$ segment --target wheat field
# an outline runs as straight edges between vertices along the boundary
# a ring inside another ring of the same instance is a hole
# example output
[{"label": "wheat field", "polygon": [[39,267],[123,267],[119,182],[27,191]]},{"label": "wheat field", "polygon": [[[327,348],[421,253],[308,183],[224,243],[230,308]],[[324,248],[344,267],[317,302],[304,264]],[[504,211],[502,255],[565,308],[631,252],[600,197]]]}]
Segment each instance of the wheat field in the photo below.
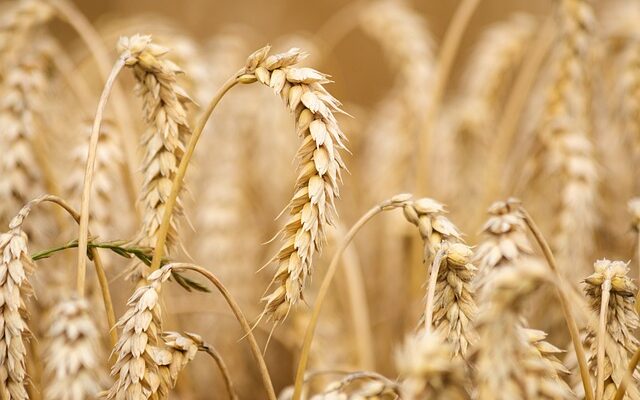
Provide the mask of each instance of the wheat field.
[{"label": "wheat field", "polygon": [[373,400],[640,400],[640,179],[634,171],[640,164],[640,3],[634,0],[462,1],[368,0],[309,2],[102,2],[59,0],[4,0],[0,12],[0,400],[164,399]]}]

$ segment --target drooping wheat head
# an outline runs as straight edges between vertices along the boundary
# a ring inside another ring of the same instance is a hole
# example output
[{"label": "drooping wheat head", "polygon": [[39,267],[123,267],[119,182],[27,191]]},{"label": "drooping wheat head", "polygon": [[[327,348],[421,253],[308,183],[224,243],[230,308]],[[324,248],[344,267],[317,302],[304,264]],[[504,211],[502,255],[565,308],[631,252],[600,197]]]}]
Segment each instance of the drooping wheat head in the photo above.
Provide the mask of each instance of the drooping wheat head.
[{"label": "drooping wheat head", "polygon": [[[152,42],[150,36],[135,35],[121,38],[118,44],[118,51],[122,54],[127,54],[126,65],[133,69],[137,83],[136,90],[143,103],[144,119],[148,126],[148,131],[141,137],[141,145],[145,150],[142,166],[144,176],[141,200],[143,211],[143,224],[137,240],[140,244],[155,247],[157,238],[156,236],[164,213],[164,207],[180,162],[184,152],[184,144],[191,132],[188,122],[186,106],[192,102],[188,95],[176,82],[176,77],[181,71],[178,66],[164,57],[169,50]],[[181,204],[178,200],[167,238],[167,247],[170,248],[177,243],[177,223],[175,215],[181,215]]]},{"label": "drooping wheat head", "polygon": [[313,255],[320,250],[325,239],[325,230],[332,222],[335,215],[335,200],[339,193],[339,184],[341,180],[341,171],[345,166],[339,151],[345,149],[345,136],[338,125],[333,113],[340,112],[340,103],[327,92],[323,85],[329,82],[328,76],[310,68],[300,68],[293,66],[306,57],[304,53],[295,48],[280,54],[268,55],[269,46],[257,51],[248,58],[244,80],[248,82],[257,81],[272,88],[282,99],[289,110],[294,113],[297,133],[303,140],[298,152],[299,172],[295,186],[295,193],[289,204],[289,219],[282,231],[284,244],[271,261],[278,263],[278,269],[274,277],[275,290],[265,297],[265,316],[277,322],[285,318],[291,308],[302,299],[307,278],[311,276]]}]

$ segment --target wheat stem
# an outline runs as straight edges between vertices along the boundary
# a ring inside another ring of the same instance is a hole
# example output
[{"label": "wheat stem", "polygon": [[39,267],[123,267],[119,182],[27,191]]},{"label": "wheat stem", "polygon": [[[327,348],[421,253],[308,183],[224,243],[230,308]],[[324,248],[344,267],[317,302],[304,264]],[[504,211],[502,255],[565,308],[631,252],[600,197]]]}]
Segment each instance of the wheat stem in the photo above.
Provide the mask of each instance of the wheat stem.
[{"label": "wheat stem", "polygon": [[110,94],[116,78],[125,65],[125,57],[120,57],[116,62],[113,67],[106,82],[98,104],[90,138],[89,148],[85,171],[81,201],[79,229],[78,250],[77,277],[77,290],[80,297],[84,297],[86,270],[86,256],[88,241],[89,210],[92,184],[97,152],[97,148],[103,114]]},{"label": "wheat stem", "polygon": [[[100,36],[87,19],[76,7],[73,3],[67,0],[46,0],[59,14],[78,34],[81,39],[85,44],[95,60],[100,76],[106,81],[109,75],[110,58],[109,53],[104,45]],[[133,168],[135,164],[136,156],[127,139],[127,134],[132,134],[135,130],[129,109],[127,100],[121,87],[116,83],[113,89],[115,100],[112,104],[120,127],[120,143],[124,150],[125,156],[125,162],[122,167],[122,176],[128,199],[133,209],[136,220],[138,223],[141,217],[136,207],[137,199],[137,186],[134,180]]]},{"label": "wheat stem", "polygon": [[[573,344],[579,366],[582,383],[584,387],[586,400],[593,400],[593,395],[594,391],[592,387],[588,366],[586,359],[584,347],[583,347],[576,321],[571,312],[568,299],[566,293],[558,288],[561,286],[556,285],[556,293],[560,301],[564,316]],[[523,206],[519,208],[524,218],[525,222],[539,245],[550,268],[556,276],[559,283],[562,283],[564,279],[559,272],[555,258],[546,240],[535,222]]]},{"label": "wheat stem", "polygon": [[431,156],[431,137],[444,95],[452,66],[466,28],[472,16],[481,0],[462,0],[455,12],[445,34],[442,45],[438,55],[435,74],[435,85],[429,106],[425,112],[425,125],[419,133],[417,147],[415,195],[421,195],[429,189],[429,171],[426,162]]},{"label": "wheat stem", "polygon": [[609,300],[611,288],[611,279],[606,279],[602,285],[602,297],[600,310],[600,314],[598,335],[597,358],[597,377],[596,396],[596,400],[602,400],[604,393],[604,379],[605,357],[605,340],[607,333],[606,328],[608,305],[609,307]]},{"label": "wheat stem", "polygon": [[[365,370],[375,370],[375,355],[373,337],[371,330],[370,315],[366,294],[365,281],[363,274],[362,266],[359,261],[357,252],[351,246],[344,251],[343,262],[344,266],[343,270],[346,283],[347,293],[349,300],[354,333],[354,340],[358,356],[359,368]],[[344,231],[340,225],[337,230],[341,238],[344,237]]]},{"label": "wheat stem", "polygon": [[634,372],[637,366],[640,361],[640,348],[637,349],[629,363],[626,374],[624,376],[615,394],[614,400],[623,400],[627,386],[631,380]]},{"label": "wheat stem", "polygon": [[431,266],[431,270],[429,278],[429,283],[426,302],[425,309],[425,331],[427,335],[431,333],[433,317],[434,301],[439,269],[442,262],[442,259],[446,251],[446,246],[441,246],[434,258]]},{"label": "wheat stem", "polygon": [[334,255],[324,277],[317,295],[312,312],[311,318],[307,326],[298,364],[295,381],[293,400],[300,400],[301,398],[306,368],[308,361],[311,345],[319,317],[321,309],[338,266],[344,252],[355,236],[365,224],[378,214],[385,210],[385,203],[381,203],[373,207],[362,216],[351,228],[346,234],[342,243],[337,251]]},{"label": "wheat stem", "polygon": [[240,70],[227,80],[213,97],[190,138],[184,156],[181,158],[179,166],[172,184],[171,191],[164,207],[164,212],[161,223],[156,236],[156,244],[150,269],[153,271],[159,268],[164,254],[165,245],[170,226],[172,213],[177,201],[178,196],[182,187],[184,177],[196,146],[206,124],[215,108],[225,94],[239,82],[238,78],[243,70]]},{"label": "wheat stem", "polygon": [[217,288],[224,298],[241,326],[249,343],[252,354],[259,367],[262,380],[269,400],[276,400],[276,396],[267,367],[259,347],[253,335],[252,330],[237,302],[222,283],[218,279],[215,275],[206,269],[195,265],[183,263],[172,264],[172,269],[176,271],[187,270],[197,272],[207,279]]},{"label": "wheat stem", "polygon": [[238,396],[235,390],[231,377],[230,373],[227,366],[222,357],[216,349],[212,346],[205,342],[202,346],[201,350],[205,352],[214,360],[220,371],[222,376],[230,399],[233,400],[238,400]]}]

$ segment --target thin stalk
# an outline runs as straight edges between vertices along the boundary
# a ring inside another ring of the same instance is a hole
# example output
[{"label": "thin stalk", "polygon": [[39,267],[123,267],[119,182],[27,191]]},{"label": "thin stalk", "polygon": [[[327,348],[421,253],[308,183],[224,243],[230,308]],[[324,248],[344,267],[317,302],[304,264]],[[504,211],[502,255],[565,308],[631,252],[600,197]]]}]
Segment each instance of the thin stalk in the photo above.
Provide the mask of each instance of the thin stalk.
[{"label": "thin stalk", "polygon": [[611,279],[606,279],[602,285],[602,296],[600,312],[600,316],[598,334],[597,359],[597,377],[596,396],[596,400],[602,400],[604,393],[604,378],[605,356],[605,344],[607,315],[611,286]]},{"label": "thin stalk", "polygon": [[81,203],[78,246],[77,281],[77,291],[80,297],[84,297],[86,272],[86,256],[88,239],[89,217],[91,191],[97,153],[97,149],[101,123],[108,99],[115,81],[125,64],[125,57],[120,57],[116,62],[113,67],[106,82],[98,104],[90,138],[89,149],[85,170]]},{"label": "thin stalk", "polygon": [[175,177],[172,183],[171,191],[164,206],[164,213],[156,238],[156,245],[151,266],[151,271],[158,269],[161,263],[172,216],[173,210],[176,204],[178,196],[182,187],[183,181],[185,175],[197,144],[206,124],[215,108],[225,94],[239,82],[238,78],[243,70],[240,70],[227,80],[213,97],[198,124],[190,137],[185,153],[180,161],[179,167]]},{"label": "thin stalk", "polygon": [[198,272],[207,279],[217,288],[224,298],[240,324],[243,331],[250,344],[250,348],[255,360],[258,364],[265,389],[269,400],[275,400],[277,399],[266,364],[259,347],[254,337],[250,326],[237,302],[218,278],[208,270],[199,266],[183,263],[176,263],[172,265],[173,270],[180,271],[191,271]]},{"label": "thin stalk", "polygon": [[341,245],[333,257],[319,289],[312,312],[311,318],[307,327],[297,369],[293,396],[293,400],[301,400],[304,378],[314,334],[320,314],[322,306],[328,293],[329,288],[343,254],[355,236],[365,224],[378,214],[385,210],[385,204],[380,204],[373,207],[358,220],[347,233]]},{"label": "thin stalk", "polygon": [[[107,279],[102,261],[96,248],[92,246],[90,253],[92,257],[103,299],[112,347],[117,344],[118,337],[116,329],[114,329],[116,322],[115,314],[112,300],[109,288],[109,284]],[[57,205],[61,207],[78,223],[80,223],[81,215],[63,199],[57,196],[51,195],[44,195],[32,201],[32,203],[37,204],[44,202],[49,202]]]},{"label": "thin stalk", "polygon": [[417,150],[415,195],[423,195],[429,188],[429,178],[427,162],[431,155],[432,134],[441,105],[454,60],[457,53],[464,33],[472,16],[481,0],[462,0],[457,8],[447,29],[438,56],[435,74],[435,85],[432,92],[431,100],[425,114],[425,124],[418,137]]},{"label": "thin stalk", "polygon": [[630,362],[626,372],[615,394],[614,400],[623,400],[624,395],[626,391],[627,386],[631,380],[634,372],[637,366],[640,361],[640,348],[638,348],[634,354]]},{"label": "thin stalk", "polygon": [[[591,383],[589,371],[584,349],[579,334],[577,324],[570,308],[568,299],[565,293],[556,284],[556,293],[559,299],[567,326],[572,340],[579,366],[581,379],[585,392],[585,400],[593,400],[594,391]],[[520,206],[520,211],[524,218],[525,222],[539,245],[550,268],[556,276],[557,281],[564,287],[564,279],[560,273],[554,256],[546,240],[539,229],[536,223],[524,208]]]},{"label": "thin stalk", "polygon": [[220,371],[224,381],[227,392],[231,400],[239,400],[233,384],[230,373],[222,357],[216,349],[212,346],[207,343],[202,345],[201,350],[205,352],[213,359],[217,366]]},{"label": "thin stalk", "polygon": [[[346,284],[346,290],[350,305],[354,336],[354,342],[358,356],[359,369],[368,370],[375,370],[375,354],[373,342],[373,336],[371,330],[370,315],[367,301],[362,268],[357,253],[353,247],[348,247],[345,251],[343,258],[343,262],[344,266],[343,270]],[[344,230],[340,225],[337,229],[340,238],[344,237]]]},{"label": "thin stalk", "polygon": [[[118,137],[125,154],[125,161],[121,168],[121,174],[129,202],[132,207],[137,222],[141,221],[137,207],[138,187],[134,180],[133,166],[136,165],[135,144],[131,144],[130,138],[134,137],[135,128],[128,105],[128,101],[120,85],[116,83],[113,89],[113,95],[115,100],[112,104],[117,121],[120,128]],[[87,19],[76,7],[73,3],[67,0],[47,0],[54,8],[62,19],[66,21],[78,34],[81,39],[85,44],[95,60],[100,75],[103,80],[107,81],[111,62],[109,54],[100,36]]]},{"label": "thin stalk", "polygon": [[439,270],[442,262],[445,251],[446,251],[445,246],[442,246],[438,251],[435,256],[431,266],[431,270],[429,280],[429,284],[425,308],[425,331],[427,335],[431,333],[432,329],[433,314],[435,294]]},{"label": "thin stalk", "polygon": [[323,56],[325,57],[330,54],[338,43],[351,31],[358,26],[359,20],[359,14],[363,7],[366,7],[366,2],[362,0],[358,0],[350,3],[332,15],[331,15],[315,33],[315,43],[320,43]]}]

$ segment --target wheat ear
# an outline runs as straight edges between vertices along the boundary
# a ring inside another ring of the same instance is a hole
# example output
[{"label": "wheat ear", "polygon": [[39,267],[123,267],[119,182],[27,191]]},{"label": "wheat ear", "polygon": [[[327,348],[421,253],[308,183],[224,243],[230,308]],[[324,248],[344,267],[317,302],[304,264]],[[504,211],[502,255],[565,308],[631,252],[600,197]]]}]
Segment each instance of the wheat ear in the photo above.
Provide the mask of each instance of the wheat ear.
[{"label": "wheat ear", "polygon": [[138,288],[127,302],[127,310],[116,325],[122,332],[121,336],[113,351],[117,356],[117,360],[112,369],[112,374],[116,380],[107,393],[107,399],[162,399],[167,398],[170,384],[170,374],[161,374],[160,366],[164,365],[161,333],[162,333],[161,323],[160,291],[162,283],[169,279],[171,271],[168,267],[153,272],[148,276],[146,285]]},{"label": "wheat ear", "polygon": [[408,337],[402,347],[396,354],[396,364],[399,372],[403,378],[401,385],[402,398],[408,400],[428,399],[439,400],[449,399],[454,400],[470,400],[471,396],[466,389],[467,381],[464,363],[453,356],[453,348],[437,333],[425,333]]},{"label": "wheat ear", "polygon": [[296,131],[303,141],[296,155],[300,165],[294,195],[288,206],[290,217],[282,231],[284,244],[271,261],[278,263],[278,269],[274,277],[277,288],[265,298],[265,313],[270,320],[279,321],[285,318],[292,306],[302,299],[306,280],[311,274],[313,255],[320,250],[325,239],[325,228],[332,223],[336,211],[334,202],[339,193],[339,184],[344,166],[340,153],[344,147],[345,138],[333,114],[340,111],[340,103],[325,90],[323,85],[329,81],[327,76],[310,68],[300,68],[293,66],[306,57],[304,52],[294,48],[285,53],[268,55],[268,46],[253,53],[247,60],[245,75],[239,79],[249,82],[257,81],[272,88],[283,100],[286,106],[295,115]]},{"label": "wheat ear", "polygon": [[81,400],[96,397],[106,383],[107,374],[103,366],[106,360],[101,353],[99,331],[90,315],[90,308],[87,301],[74,296],[60,301],[54,308],[50,316],[50,323],[46,336],[49,341],[45,357],[45,370],[49,377],[49,384],[45,390],[46,399],[57,400]]},{"label": "wheat ear", "polygon": [[28,211],[22,210],[10,223],[8,232],[0,234],[0,249],[2,253],[2,258],[0,266],[0,325],[4,327],[0,332],[0,391],[4,400],[21,400],[29,398],[25,387],[27,381],[26,364],[26,348],[25,343],[30,333],[26,319],[27,314],[25,300],[33,294],[28,278],[34,270],[35,266],[28,254],[27,245],[28,241],[27,236],[22,229],[22,223]]},{"label": "wheat ear", "polygon": [[[490,280],[482,290],[480,296],[481,309],[478,316],[477,325],[480,340],[475,358],[475,364],[477,368],[476,381],[479,399],[572,399],[573,395],[567,384],[559,378],[557,367],[542,355],[541,351],[531,341],[529,334],[521,325],[520,315],[523,304],[526,298],[548,280],[548,273],[545,266],[521,261],[515,264],[496,269],[490,274]],[[494,360],[500,360],[498,364]]]},{"label": "wheat ear", "polygon": [[[589,365],[592,373],[599,371],[604,375],[596,376],[597,380],[603,383],[600,393],[601,398],[612,398],[626,373],[626,368],[633,354],[640,344],[633,334],[640,324],[635,308],[634,295],[637,289],[632,280],[627,276],[629,269],[626,263],[619,261],[599,260],[594,265],[595,272],[585,279],[585,294],[594,313],[601,314],[601,306],[608,311],[605,315],[606,332],[598,336],[598,326],[590,326],[587,335],[587,342],[591,343],[591,351],[592,355],[589,360]],[[640,398],[639,382],[640,376],[635,372],[632,380],[636,383],[627,387],[626,398],[633,399]],[[610,298],[608,302],[603,302],[606,296],[603,289],[606,281],[610,287]],[[598,353],[603,350],[600,366],[598,369]],[[596,340],[601,337],[602,341]]]}]

